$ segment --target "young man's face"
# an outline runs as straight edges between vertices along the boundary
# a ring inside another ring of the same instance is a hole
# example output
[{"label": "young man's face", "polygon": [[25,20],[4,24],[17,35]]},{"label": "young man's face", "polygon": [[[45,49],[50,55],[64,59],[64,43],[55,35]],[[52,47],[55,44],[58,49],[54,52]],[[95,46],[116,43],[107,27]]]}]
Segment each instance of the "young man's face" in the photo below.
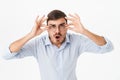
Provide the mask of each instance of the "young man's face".
[{"label": "young man's face", "polygon": [[64,42],[66,36],[67,28],[66,29],[67,25],[66,27],[67,24],[65,19],[63,18],[59,18],[61,19],[53,20],[49,20],[48,23],[48,28],[49,26],[48,30],[49,36],[52,43],[59,46],[60,45]]}]

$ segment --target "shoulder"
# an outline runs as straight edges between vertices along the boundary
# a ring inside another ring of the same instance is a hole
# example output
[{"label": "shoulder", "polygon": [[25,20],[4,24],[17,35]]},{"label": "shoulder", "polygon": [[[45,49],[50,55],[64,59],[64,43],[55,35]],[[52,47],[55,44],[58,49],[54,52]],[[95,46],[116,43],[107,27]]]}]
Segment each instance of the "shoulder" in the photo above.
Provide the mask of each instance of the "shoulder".
[{"label": "shoulder", "polygon": [[48,33],[49,32],[45,31],[44,32],[37,36],[32,39],[31,38],[31,42],[34,42],[36,44],[43,44],[45,42],[46,38],[47,35],[48,37]]},{"label": "shoulder", "polygon": [[67,34],[68,35],[70,40],[75,41],[80,41],[78,42],[83,41],[87,39],[87,37],[83,35],[72,31],[68,31]]}]

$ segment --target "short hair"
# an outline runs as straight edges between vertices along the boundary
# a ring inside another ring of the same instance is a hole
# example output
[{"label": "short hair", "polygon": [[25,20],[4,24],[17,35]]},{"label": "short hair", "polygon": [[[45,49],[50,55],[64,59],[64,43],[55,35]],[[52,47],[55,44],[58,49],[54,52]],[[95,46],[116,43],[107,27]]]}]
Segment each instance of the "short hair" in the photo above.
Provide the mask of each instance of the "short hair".
[{"label": "short hair", "polygon": [[[46,16],[48,17],[47,22],[48,25],[48,21],[51,20],[56,20],[61,18],[65,18],[66,16],[67,15],[63,12],[59,10],[53,10]],[[67,23],[67,19],[65,19],[66,21]]]}]

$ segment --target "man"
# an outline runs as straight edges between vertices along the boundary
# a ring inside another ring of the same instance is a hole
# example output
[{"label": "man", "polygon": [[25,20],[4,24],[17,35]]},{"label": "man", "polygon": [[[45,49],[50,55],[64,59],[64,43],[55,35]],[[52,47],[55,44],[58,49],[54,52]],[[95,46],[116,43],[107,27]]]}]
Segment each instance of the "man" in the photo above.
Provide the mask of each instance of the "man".
[{"label": "man", "polygon": [[[69,17],[67,17],[65,13],[59,10],[52,10],[48,15],[46,19],[45,16],[39,18],[39,16],[36,18],[34,27],[33,27],[32,31],[22,38],[11,43],[8,49],[7,55],[5,57],[6,59],[17,58],[22,58],[28,56],[34,56],[36,59],[39,65],[41,73],[41,76],[42,80],[77,80],[75,73],[76,63],[78,58],[80,54],[84,52],[103,53],[111,51],[113,48],[112,43],[107,39],[101,36],[95,34],[86,29],[82,24],[80,20],[80,18],[78,14],[73,14],[75,15],[69,14]],[[68,31],[71,30],[77,33],[72,33]],[[42,24],[46,21],[47,23],[47,25]],[[68,24],[68,19],[71,23]],[[39,37],[35,37],[38,35],[39,35]],[[72,26],[74,27],[69,27]]]}]

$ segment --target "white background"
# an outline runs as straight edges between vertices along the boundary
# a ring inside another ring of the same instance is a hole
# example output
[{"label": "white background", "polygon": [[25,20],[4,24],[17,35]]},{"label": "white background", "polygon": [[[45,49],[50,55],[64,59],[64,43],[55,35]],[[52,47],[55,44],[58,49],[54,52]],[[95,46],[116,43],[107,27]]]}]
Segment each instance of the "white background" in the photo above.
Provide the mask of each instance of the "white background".
[{"label": "white background", "polygon": [[[120,80],[120,35],[119,37],[120,31],[119,32],[120,22],[120,8],[119,10],[120,5],[119,0],[78,0],[80,1],[72,0],[73,1],[67,0],[0,0],[0,54],[2,55],[5,51],[5,46],[15,40],[20,38],[26,34],[31,30],[34,23],[34,21],[37,15],[38,15],[42,16],[43,14],[47,15],[48,12],[54,9],[58,9],[63,10],[66,14],[73,13],[71,14],[76,13],[80,15],[82,23],[84,24],[85,28],[86,28],[93,32],[97,34],[102,35],[108,38],[112,41],[114,46],[114,50],[111,52],[104,54],[100,54],[86,53],[82,55],[79,57],[77,66],[76,71],[77,76],[78,80]],[[26,58],[17,60],[5,60],[1,58],[0,59],[0,80],[41,80],[40,77],[38,65],[35,59],[31,57]]]}]

